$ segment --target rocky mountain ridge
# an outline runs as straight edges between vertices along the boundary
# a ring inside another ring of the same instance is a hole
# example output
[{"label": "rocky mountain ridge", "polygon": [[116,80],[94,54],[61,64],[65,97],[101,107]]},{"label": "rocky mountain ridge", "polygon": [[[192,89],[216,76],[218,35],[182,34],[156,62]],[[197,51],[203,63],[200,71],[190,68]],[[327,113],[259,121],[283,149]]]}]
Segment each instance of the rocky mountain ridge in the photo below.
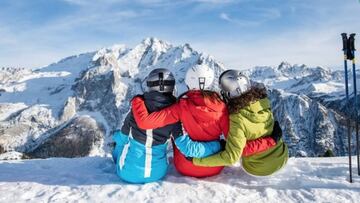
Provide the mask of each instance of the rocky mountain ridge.
[{"label": "rocky mountain ridge", "polygon": [[[125,115],[129,110],[129,100],[144,90],[143,80],[150,71],[155,68],[167,68],[171,70],[177,79],[177,95],[185,91],[184,78],[186,70],[198,64],[204,64],[215,70],[217,79],[221,72],[230,67],[226,67],[211,56],[194,50],[189,44],[175,46],[155,38],[147,38],[133,48],[129,48],[124,45],[116,45],[96,51],[69,57],[48,66],[36,70],[9,68],[0,69],[0,147],[2,152],[0,158],[8,158],[19,152],[31,158],[43,158],[55,156],[73,157],[82,156],[107,155],[111,150],[111,135],[114,130],[120,127]],[[257,67],[243,71],[254,81],[264,83],[268,88],[275,116],[280,122],[284,129],[286,142],[290,145],[291,156],[321,156],[329,149],[337,155],[346,155],[346,142],[345,129],[343,124],[344,120],[352,111],[347,109],[344,100],[342,71],[332,71],[320,67],[310,68],[303,65],[291,65],[287,63],[283,63],[276,67]],[[79,146],[77,150],[68,150],[72,147]],[[216,81],[213,87],[218,92]],[[66,143],[63,147],[60,143]]]}]

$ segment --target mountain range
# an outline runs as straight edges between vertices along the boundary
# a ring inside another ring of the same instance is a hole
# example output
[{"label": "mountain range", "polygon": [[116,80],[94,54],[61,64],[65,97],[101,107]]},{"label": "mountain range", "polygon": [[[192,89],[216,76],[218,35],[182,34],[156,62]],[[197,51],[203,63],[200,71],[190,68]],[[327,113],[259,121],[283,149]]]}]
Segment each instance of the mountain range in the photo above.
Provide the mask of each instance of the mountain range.
[{"label": "mountain range", "polygon": [[[217,80],[221,72],[227,69],[237,67],[227,67],[208,54],[196,51],[188,44],[177,46],[155,38],[147,38],[133,48],[121,44],[91,52],[68,57],[42,68],[36,69],[6,67],[0,68],[0,159],[37,158],[57,157],[102,156],[109,154],[112,148],[111,136],[114,130],[120,128],[125,115],[129,110],[129,102],[132,97],[143,92],[146,88],[143,83],[144,79],[149,72],[155,68],[167,68],[174,73],[176,80],[176,96],[186,91],[184,80],[186,70],[198,64],[206,65],[215,71],[216,79],[213,86],[214,91],[218,91]],[[277,67],[256,67],[243,71],[254,82],[263,84],[267,87],[275,116],[283,128],[285,141],[289,146],[291,156],[322,156],[329,150],[338,156],[347,154],[346,118],[355,121],[355,114],[352,106],[346,103],[344,92],[344,72],[332,70],[320,67],[308,67],[304,65],[294,65],[284,62]],[[354,95],[349,95],[352,100]]]}]

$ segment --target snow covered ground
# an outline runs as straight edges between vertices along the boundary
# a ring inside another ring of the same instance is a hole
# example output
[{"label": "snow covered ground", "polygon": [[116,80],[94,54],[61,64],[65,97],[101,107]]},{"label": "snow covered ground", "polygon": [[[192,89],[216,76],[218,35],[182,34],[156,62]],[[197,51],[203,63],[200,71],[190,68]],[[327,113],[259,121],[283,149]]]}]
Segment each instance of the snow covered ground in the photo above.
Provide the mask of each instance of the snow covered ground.
[{"label": "snow covered ground", "polygon": [[197,179],[180,176],[171,166],[168,176],[163,181],[142,185],[127,184],[118,179],[114,170],[114,165],[110,158],[94,157],[72,159],[58,158],[39,160],[26,160],[0,161],[0,202],[126,202],[253,202],[343,202],[360,202],[360,177],[354,174],[354,183],[350,184],[348,178],[347,157],[323,158],[291,158],[287,166],[280,172],[271,177],[263,178],[258,178],[247,175],[240,167],[226,168],[219,176],[203,179]]}]

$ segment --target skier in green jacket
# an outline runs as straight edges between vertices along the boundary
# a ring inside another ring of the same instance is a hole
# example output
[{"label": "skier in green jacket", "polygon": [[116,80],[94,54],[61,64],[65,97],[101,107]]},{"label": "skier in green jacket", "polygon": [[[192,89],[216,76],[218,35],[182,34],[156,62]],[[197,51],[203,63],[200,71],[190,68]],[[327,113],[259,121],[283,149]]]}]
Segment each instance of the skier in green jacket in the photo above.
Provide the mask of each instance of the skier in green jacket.
[{"label": "skier in green jacket", "polygon": [[277,122],[275,122],[271,110],[270,102],[267,96],[266,89],[250,85],[249,79],[237,70],[228,70],[221,74],[219,81],[222,92],[222,96],[227,103],[230,115],[229,133],[226,142],[225,150],[205,158],[193,158],[194,165],[211,167],[212,166],[227,166],[232,165],[242,158],[242,165],[245,171],[252,175],[261,176],[265,176],[270,175],[282,168],[286,163],[288,159],[288,150],[287,146],[279,136],[276,145],[266,150],[249,156],[242,154],[245,145],[248,140],[253,140],[270,135],[276,130],[282,132]]}]

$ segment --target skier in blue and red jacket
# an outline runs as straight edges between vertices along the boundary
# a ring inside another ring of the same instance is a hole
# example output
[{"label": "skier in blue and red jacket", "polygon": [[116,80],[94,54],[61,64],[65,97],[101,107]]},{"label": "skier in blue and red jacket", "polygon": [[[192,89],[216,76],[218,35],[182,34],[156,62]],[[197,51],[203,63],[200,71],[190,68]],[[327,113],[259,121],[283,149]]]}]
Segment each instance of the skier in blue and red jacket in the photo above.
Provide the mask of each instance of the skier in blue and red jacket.
[{"label": "skier in blue and red jacket", "polygon": [[[225,104],[217,93],[212,90],[215,79],[215,75],[212,69],[204,65],[196,65],[188,70],[185,77],[185,82],[188,87],[189,91],[179,98],[178,102],[168,107],[156,112],[148,111],[146,100],[140,97],[135,97],[132,101],[132,112],[135,120],[138,126],[143,129],[153,129],[161,127],[181,121],[184,128],[192,140],[203,142],[216,141],[220,139],[221,135],[227,137],[229,129],[229,116],[227,108]],[[212,167],[208,167],[196,166],[186,158],[191,156],[181,151],[181,147],[175,139],[174,153],[174,164],[176,169],[183,175],[195,177],[205,177],[219,174],[224,166]],[[256,140],[248,141],[243,151],[244,156],[264,151],[277,144],[272,137],[264,137]]]},{"label": "skier in blue and red jacket", "polygon": [[[138,126],[131,111],[127,116],[121,129],[116,131],[113,137],[116,144],[115,148],[112,154],[116,165],[116,171],[118,175],[122,180],[133,183],[142,183],[151,182],[159,180],[165,176],[168,168],[167,151],[168,140],[172,137],[176,144],[184,155],[191,157],[196,157],[200,158],[205,157],[220,151],[220,143],[216,140],[212,142],[197,142],[193,141],[184,133],[180,122],[175,122],[171,124],[157,128],[144,130],[138,127]],[[165,69],[156,69],[151,72],[147,78],[148,91],[136,97],[143,100],[147,110],[151,112],[160,110],[165,107],[169,106],[176,102],[176,98],[172,94],[175,84],[175,80],[173,74],[169,71]]]}]

